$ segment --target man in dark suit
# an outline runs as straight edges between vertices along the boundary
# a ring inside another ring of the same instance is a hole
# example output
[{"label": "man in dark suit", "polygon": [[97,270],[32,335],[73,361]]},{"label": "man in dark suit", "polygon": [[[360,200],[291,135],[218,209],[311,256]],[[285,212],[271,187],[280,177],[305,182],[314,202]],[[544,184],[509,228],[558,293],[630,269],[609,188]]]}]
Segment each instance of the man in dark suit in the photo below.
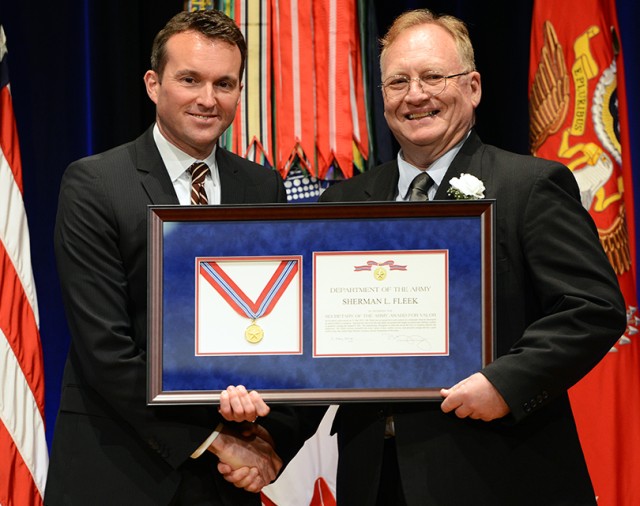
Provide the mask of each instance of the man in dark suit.
[{"label": "man in dark suit", "polygon": [[[244,38],[234,22],[216,10],[177,14],[155,38],[152,55],[152,68],[144,77],[147,91],[157,110],[155,125],[133,142],[70,164],[62,181],[55,234],[55,250],[72,341],[64,373],[62,395],[55,430],[45,499],[46,505],[260,505],[260,495],[254,493],[275,478],[283,462],[291,458],[296,439],[288,424],[289,412],[275,409],[256,429],[256,437],[247,438],[227,424],[214,406],[148,407],[146,401],[147,353],[147,206],[151,204],[186,204],[203,199],[210,204],[286,202],[286,195],[279,173],[249,162],[216,146],[217,140],[233,120],[240,97],[246,49]],[[235,487],[223,479],[216,466],[223,464],[252,471],[235,478]],[[190,166],[207,162],[203,184],[192,189]],[[249,403],[245,416],[250,419],[267,413]],[[245,390],[239,398],[249,398]],[[230,420],[237,417],[227,410]]]},{"label": "man in dark suit", "polygon": [[[381,64],[385,117],[402,150],[396,159],[328,189],[320,199],[329,202],[392,200],[449,199],[458,179],[458,196],[474,195],[496,200],[496,268],[497,358],[489,366],[441,392],[444,402],[425,402],[342,405],[333,424],[339,440],[338,505],[487,506],[596,505],[596,501],[579,442],[566,391],[584,375],[606,354],[626,328],[625,307],[615,276],[600,245],[596,229],[586,210],[581,206],[577,184],[570,170],[558,163],[510,153],[483,143],[474,131],[475,111],[481,99],[481,84],[466,26],[455,18],[423,10],[404,13],[394,23],[382,41]],[[426,173],[429,188],[413,188],[412,180]]]}]

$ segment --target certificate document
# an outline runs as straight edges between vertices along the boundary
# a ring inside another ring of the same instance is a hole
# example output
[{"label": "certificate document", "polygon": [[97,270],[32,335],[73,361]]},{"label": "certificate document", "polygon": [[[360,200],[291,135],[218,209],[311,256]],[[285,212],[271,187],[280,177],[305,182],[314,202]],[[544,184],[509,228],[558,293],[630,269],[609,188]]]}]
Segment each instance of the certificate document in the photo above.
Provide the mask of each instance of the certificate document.
[{"label": "certificate document", "polygon": [[405,251],[320,252],[313,252],[314,316],[313,357],[449,355],[448,250],[411,250]]}]

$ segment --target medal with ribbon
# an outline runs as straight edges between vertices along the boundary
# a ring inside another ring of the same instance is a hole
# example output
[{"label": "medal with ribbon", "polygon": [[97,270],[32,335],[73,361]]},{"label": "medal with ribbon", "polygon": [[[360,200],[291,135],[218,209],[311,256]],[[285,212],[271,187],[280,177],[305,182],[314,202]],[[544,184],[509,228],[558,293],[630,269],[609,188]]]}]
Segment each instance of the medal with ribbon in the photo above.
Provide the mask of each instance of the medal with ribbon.
[{"label": "medal with ribbon", "polygon": [[240,315],[250,319],[251,323],[245,331],[245,339],[249,342],[255,344],[261,341],[264,336],[264,331],[256,322],[259,318],[269,315],[286,290],[298,271],[298,260],[282,260],[269,280],[256,301],[252,301],[221,267],[217,261],[204,261],[200,263],[200,273],[231,307]]}]

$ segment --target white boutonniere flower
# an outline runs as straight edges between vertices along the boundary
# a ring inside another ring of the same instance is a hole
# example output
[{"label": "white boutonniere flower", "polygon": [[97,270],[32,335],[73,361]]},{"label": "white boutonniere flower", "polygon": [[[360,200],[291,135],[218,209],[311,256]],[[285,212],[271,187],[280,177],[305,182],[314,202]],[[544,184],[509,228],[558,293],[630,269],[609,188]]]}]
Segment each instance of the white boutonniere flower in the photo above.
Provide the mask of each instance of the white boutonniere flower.
[{"label": "white boutonniere flower", "polygon": [[454,177],[449,181],[451,185],[447,192],[447,193],[455,199],[480,199],[484,198],[485,187],[481,180],[470,174],[462,173],[459,178]]}]

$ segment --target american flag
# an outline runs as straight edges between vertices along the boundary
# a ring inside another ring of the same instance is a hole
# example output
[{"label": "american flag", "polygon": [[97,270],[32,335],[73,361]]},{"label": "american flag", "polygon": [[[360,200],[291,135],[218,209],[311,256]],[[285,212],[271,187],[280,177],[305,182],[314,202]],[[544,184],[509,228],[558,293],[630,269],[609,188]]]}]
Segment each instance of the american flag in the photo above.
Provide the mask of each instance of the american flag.
[{"label": "american flag", "polygon": [[42,352],[39,333],[39,316],[31,263],[29,234],[23,199],[22,171],[17,132],[10,91],[8,74],[6,37],[0,24],[0,505],[29,506],[42,504],[48,464],[48,451],[45,436],[44,413],[44,376]]}]

